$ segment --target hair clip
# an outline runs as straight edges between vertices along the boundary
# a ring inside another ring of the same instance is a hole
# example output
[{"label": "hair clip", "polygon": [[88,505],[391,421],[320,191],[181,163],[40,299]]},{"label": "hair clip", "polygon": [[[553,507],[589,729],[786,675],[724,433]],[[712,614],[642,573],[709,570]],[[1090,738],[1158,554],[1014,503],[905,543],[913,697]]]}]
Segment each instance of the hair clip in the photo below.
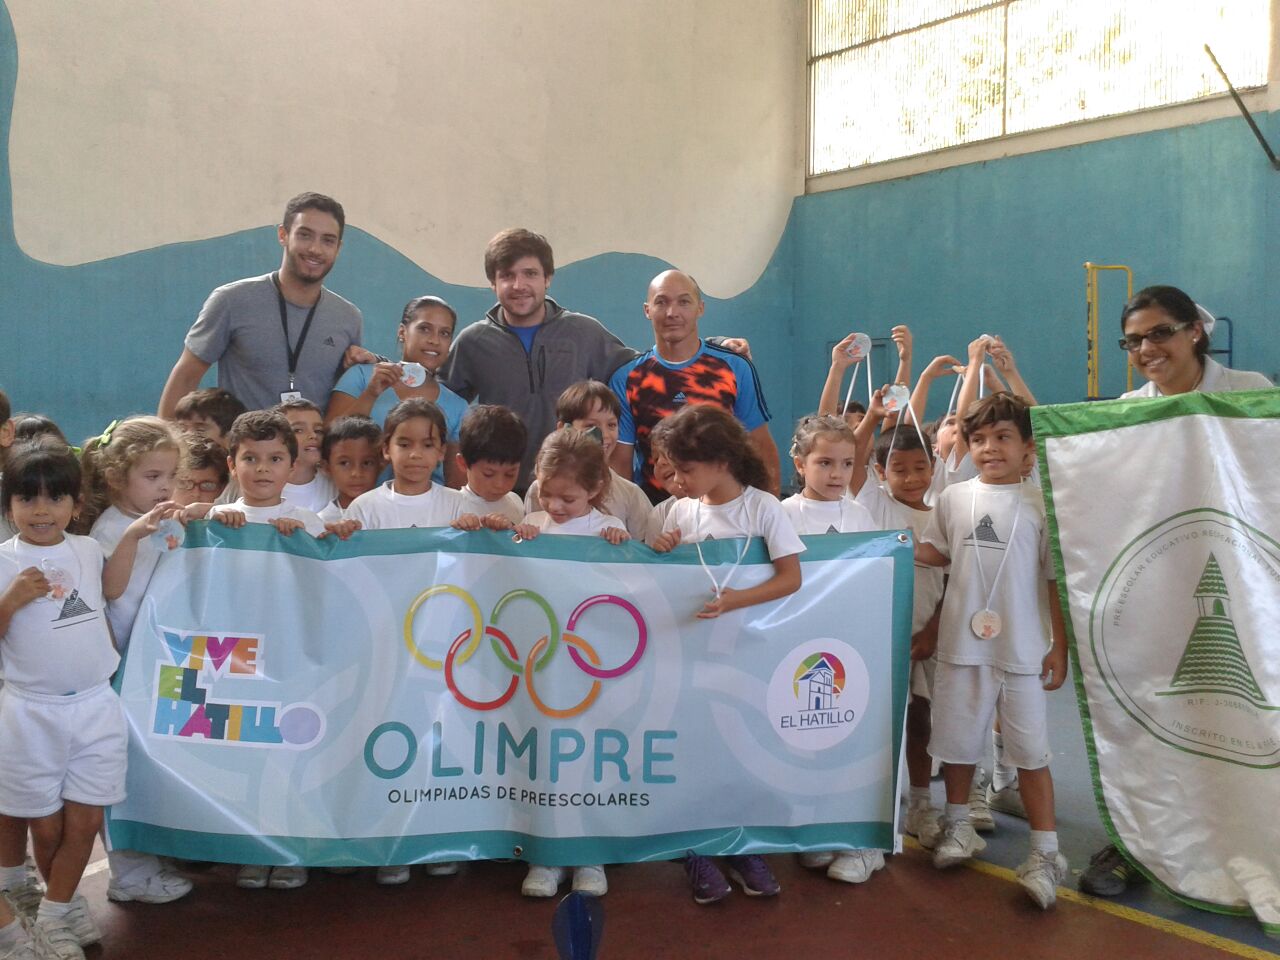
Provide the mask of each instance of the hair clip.
[{"label": "hair clip", "polygon": [[99,447],[106,447],[110,442],[112,434],[119,421],[117,420],[112,420],[102,433],[98,439],[98,443]]}]

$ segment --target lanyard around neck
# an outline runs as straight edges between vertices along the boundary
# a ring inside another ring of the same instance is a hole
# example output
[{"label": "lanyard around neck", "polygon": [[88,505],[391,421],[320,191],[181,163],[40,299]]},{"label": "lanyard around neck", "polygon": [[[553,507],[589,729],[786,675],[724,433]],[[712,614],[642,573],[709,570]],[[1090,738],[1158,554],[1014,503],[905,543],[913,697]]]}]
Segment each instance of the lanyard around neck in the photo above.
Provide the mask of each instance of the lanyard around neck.
[{"label": "lanyard around neck", "polygon": [[[750,533],[744,529],[743,535],[745,539],[742,548],[737,557],[722,581],[718,581],[705,561],[700,545],[701,539],[701,509],[702,503],[699,499],[695,508],[695,526],[699,538],[694,544],[702,568],[712,583],[715,598],[719,599],[723,592],[727,588],[732,577],[742,562],[750,545]],[[741,510],[746,512],[745,498],[741,506]]]},{"label": "lanyard around neck", "polygon": [[289,387],[291,391],[295,389],[295,377],[299,358],[320,301],[323,295],[323,287],[313,306],[309,309],[296,344],[291,346],[289,340],[287,312],[287,305],[280,285],[278,272],[272,272],[271,279],[277,296],[280,317],[288,361]]},{"label": "lanyard around neck", "polygon": [[1021,480],[1018,485],[1014,517],[1008,539],[989,590],[987,584],[981,558],[981,544],[977,536],[976,511],[976,504],[978,488],[981,483],[980,479],[971,479],[971,534],[974,552],[974,560],[978,570],[983,594],[986,598],[984,610],[991,610],[998,584],[1013,544],[1021,514],[1022,490],[1021,492]]}]

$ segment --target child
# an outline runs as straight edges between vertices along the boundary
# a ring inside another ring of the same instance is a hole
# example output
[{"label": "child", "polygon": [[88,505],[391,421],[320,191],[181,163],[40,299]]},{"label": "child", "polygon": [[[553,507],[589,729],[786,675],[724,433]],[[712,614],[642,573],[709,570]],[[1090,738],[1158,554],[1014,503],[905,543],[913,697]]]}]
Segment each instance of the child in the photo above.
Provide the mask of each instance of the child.
[{"label": "child", "polygon": [[650,536],[647,541],[651,548],[660,535],[667,516],[678,501],[686,495],[675,477],[675,470],[666,451],[665,438],[670,417],[658,422],[650,433],[649,441],[654,460],[653,472],[656,483],[670,495],[655,505]]},{"label": "child", "polygon": [[[688,405],[672,416],[664,438],[665,447],[686,497],[675,502],[664,523],[664,530],[652,549],[666,553],[683,541],[695,543],[710,538],[723,539],[763,536],[775,571],[773,576],[759,585],[739,590],[728,587],[736,565],[719,582],[704,565],[714,584],[714,596],[696,616],[701,619],[712,619],[732,610],[774,600],[795,592],[801,585],[799,554],[805,550],[777,499],[760,488],[768,482],[764,466],[749,444],[746,431],[734,416],[716,405]],[[709,858],[688,851],[684,862],[696,903],[705,904],[723,899],[731,891],[721,871]],[[750,896],[774,896],[781,889],[764,859],[756,854],[729,857],[730,874]]]},{"label": "child", "polygon": [[[86,441],[82,461],[84,494],[81,520],[91,525],[90,536],[100,544],[105,555],[115,550],[135,520],[162,504],[173,502],[180,455],[179,438],[166,421],[150,416],[130,418],[110,426],[102,435]],[[164,867],[154,855],[125,850],[107,849],[111,876],[107,898],[120,902],[168,903],[184,896],[192,890],[191,881]],[[148,537],[138,542],[131,575],[123,594],[107,603],[107,616],[118,650],[126,650],[138,609],[164,548]]]},{"label": "child", "polygon": [[411,398],[396,405],[386,417],[382,435],[383,455],[389,464],[393,475],[391,479],[356,498],[345,511],[346,518],[356,522],[360,529],[399,529],[415,527],[439,527],[458,523],[468,529],[479,529],[479,517],[464,519],[462,495],[458,492],[432,480],[445,452],[446,422],[442,410],[429,400]]},{"label": "child", "polygon": [[108,682],[119,662],[103,610],[104,603],[120,596],[127,586],[137,547],[177,505],[160,503],[129,524],[111,558],[104,563],[101,547],[91,539],[66,533],[81,490],[81,469],[70,450],[59,442],[26,442],[10,456],[0,486],[0,505],[18,533],[0,546],[0,671],[6,680],[0,691],[0,817],[29,821],[36,859],[48,886],[29,929],[37,957],[83,958],[81,945],[101,939],[83,898],[75,892],[103,821],[103,808],[124,799],[128,729],[120,701]]},{"label": "child", "polygon": [[[933,458],[915,431],[902,424],[896,431],[883,433],[875,445],[875,468],[872,476],[867,466],[869,442],[885,414],[881,391],[875,394],[872,408],[858,431],[859,456],[850,486],[858,502],[870,512],[876,529],[910,529],[917,543],[927,527],[932,511],[927,501],[933,477]],[[903,825],[904,831],[917,837],[926,849],[933,849],[940,831],[937,812],[932,805],[930,786],[932,763],[928,750],[934,661],[919,658],[923,650],[935,647],[944,583],[943,571],[916,563],[912,621],[912,663],[907,713],[905,750],[910,787],[908,807]]]},{"label": "child", "polygon": [[383,463],[381,448],[382,431],[372,419],[358,414],[339,418],[327,426],[322,446],[323,461],[329,477],[338,493],[319,513],[320,518],[328,523],[343,519],[345,511],[355,499],[374,488]]},{"label": "child", "polygon": [[247,409],[233,394],[223,388],[211,388],[193,391],[183,396],[175,406],[174,419],[183,433],[202,436],[225,446],[225,439],[235,419]]},{"label": "child", "polygon": [[[384,425],[390,410],[405,399],[419,398],[435,403],[446,417],[445,456],[432,479],[436,483],[456,487],[461,484],[462,477],[454,473],[460,425],[468,408],[467,401],[437,380],[437,373],[448,359],[458,317],[453,308],[441,298],[429,295],[412,298],[404,307],[397,332],[401,361],[390,361],[382,357],[377,364],[357,364],[349,368],[335,384],[326,415],[326,421],[353,414],[363,414]],[[425,378],[413,385],[405,382],[405,365],[414,362],[423,368]]]},{"label": "child", "polygon": [[[781,504],[797,533],[803,536],[861,532],[876,529],[871,513],[849,496],[850,479],[857,461],[855,436],[846,419],[816,415],[803,418],[797,426],[791,450],[793,461],[802,489]],[[885,865],[883,851],[878,849],[860,849],[846,852],[812,851],[799,854],[800,865],[814,869],[825,868],[829,878],[850,883],[862,883]]]},{"label": "child", "polygon": [[297,456],[283,494],[285,500],[317,514],[336,496],[336,490],[331,480],[320,468],[322,460],[324,425],[320,410],[313,402],[301,398],[281,402],[275,409],[284,415],[290,424],[297,442]]},{"label": "child", "polygon": [[[557,402],[557,429],[570,428],[583,432],[597,432],[607,463],[618,441],[621,406],[618,397],[604,382],[593,380],[585,380],[571,385],[562,392]],[[632,538],[645,541],[659,532],[653,529],[653,506],[644,491],[630,480],[611,470],[602,507],[603,511],[620,519]],[[532,511],[539,502],[536,480],[530,487],[525,498],[526,509]]]},{"label": "child", "polygon": [[[1031,852],[1016,874],[1027,893],[1042,909],[1053,905],[1068,863],[1058,851],[1049,760],[1045,691],[1060,688],[1066,673],[1065,633],[1048,551],[1048,535],[1042,498],[1033,486],[1022,482],[1023,462],[1033,443],[1028,404],[1008,393],[998,392],[973,405],[961,420],[961,436],[979,473],[975,479],[949,486],[942,494],[916,553],[918,561],[935,566],[952,565],[939,628],[930,753],[943,762],[947,799],[942,835],[934,850],[934,864],[941,869],[963,862],[985,847],[969,820],[970,784],[997,706],[1003,719],[1005,755],[1019,770],[1019,787],[1031,827]],[[1046,634],[1053,638],[1046,653]]]},{"label": "child", "polygon": [[173,500],[184,508],[195,503],[211,503],[219,499],[229,482],[228,453],[221,443],[191,432],[182,436],[177,480]]},{"label": "child", "polygon": [[503,517],[512,524],[521,522],[526,513],[523,501],[512,491],[518,479],[528,433],[519,416],[509,409],[498,405],[475,405],[463,418],[460,429],[460,442],[456,462],[467,480],[461,491],[465,511],[485,517]]},{"label": "child", "polygon": [[[519,537],[528,541],[544,533],[555,535],[599,536],[616,545],[631,538],[619,518],[603,513],[600,509],[612,478],[601,444],[584,433],[573,430],[557,430],[545,438],[536,458],[534,469],[542,509],[531,513],[514,528]],[[521,890],[525,897],[554,897],[569,868],[530,863]],[[608,889],[604,867],[598,864],[573,867],[573,890],[595,896],[604,896]]]},{"label": "child", "polygon": [[[866,407],[855,401],[843,406],[840,390],[845,371],[855,363],[848,351],[853,345],[857,333],[851,333],[832,347],[829,371],[821,392],[818,408],[819,415],[831,414],[843,417],[852,429],[856,429],[866,414]],[[906,325],[897,325],[891,329],[890,337],[895,346],[899,362],[893,383],[909,383],[913,344],[912,334]]]}]

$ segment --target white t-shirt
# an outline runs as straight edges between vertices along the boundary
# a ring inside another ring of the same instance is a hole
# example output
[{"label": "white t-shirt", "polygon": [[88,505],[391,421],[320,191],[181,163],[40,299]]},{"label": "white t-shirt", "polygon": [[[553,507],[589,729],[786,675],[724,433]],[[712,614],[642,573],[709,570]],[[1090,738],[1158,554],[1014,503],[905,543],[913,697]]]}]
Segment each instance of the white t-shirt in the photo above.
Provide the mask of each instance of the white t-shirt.
[{"label": "white t-shirt", "polygon": [[331,479],[323,472],[317,471],[312,480],[305,484],[297,485],[287,482],[281,496],[294,505],[318,514],[337,496],[337,490]]},{"label": "white t-shirt", "polygon": [[675,504],[682,498],[676,497],[669,497],[653,506],[653,523],[651,535],[646,541],[651,547],[663,531],[666,519]]},{"label": "white t-shirt", "polygon": [[463,499],[463,513],[484,516],[495,513],[505,517],[513,523],[522,523],[527,511],[524,504],[514,492],[509,492],[495,501],[487,501],[474,491],[467,484],[458,491]]},{"label": "white t-shirt", "polygon": [[345,511],[339,504],[338,498],[336,496],[318,512],[319,519],[324,523],[337,522],[345,518]]},{"label": "white t-shirt", "polygon": [[[1232,392],[1250,390],[1269,389],[1274,386],[1266,376],[1260,373],[1235,370],[1224,366],[1211,357],[1205,356],[1204,367],[1200,383],[1194,388],[1194,392]],[[1164,396],[1153,381],[1149,381],[1141,387],[1121,395],[1120,399],[1160,397]]]},{"label": "white t-shirt", "polygon": [[698,499],[680,498],[671,506],[663,525],[663,532],[678,528],[681,532],[681,543],[690,543],[711,539],[731,539],[747,537],[763,537],[771,560],[802,553],[805,548],[777,497],[753,487],[745,487],[741,496],[721,505],[704,504]]},{"label": "white t-shirt", "polygon": [[[937,656],[939,661],[965,665],[988,665],[1013,673],[1039,673],[1050,644],[1050,621],[1045,581],[1055,579],[1050,559],[1048,530],[1041,493],[1032,483],[991,484],[975,479],[948,487],[941,496],[921,541],[932,544],[952,561],[940,624]],[[1000,634],[989,639],[980,639],[971,628],[972,615],[988,607],[988,595],[995,586],[989,607],[1001,617]],[[1003,558],[1004,568],[995,579]]]},{"label": "white t-shirt", "polygon": [[[645,541],[661,532],[654,519],[653,506],[647,496],[637,484],[611,470],[609,489],[603,501],[604,512],[619,518],[633,539]],[[526,510],[531,513],[540,511],[540,505],[537,497],[539,484],[536,478],[526,493],[524,505]]]},{"label": "white t-shirt", "polygon": [[325,531],[324,524],[316,513],[282,500],[279,504],[263,507],[247,506],[241,498],[231,503],[216,507],[210,511],[210,517],[214,517],[225,510],[234,510],[243,512],[248,523],[269,523],[274,520],[282,518],[296,519],[303,522],[306,532],[314,536],[318,536]]},{"label": "white t-shirt", "polygon": [[625,526],[619,518],[604,513],[593,507],[587,515],[562,523],[557,523],[546,512],[536,511],[529,514],[522,521],[535,526],[543,533],[557,535],[599,536],[602,530],[613,528],[626,530]]},{"label": "white t-shirt", "polygon": [[[155,543],[149,535],[138,542],[133,569],[126,589],[120,597],[107,602],[107,614],[118,648],[123,651],[129,643],[132,627],[144,594],[164,549]],[[92,526],[90,536],[101,545],[105,557],[109,557],[121,540],[125,531],[135,518],[126,514],[114,505],[106,509]]]},{"label": "white t-shirt", "polygon": [[[868,476],[857,496],[857,500],[873,517],[873,529],[879,530],[910,529],[916,541],[920,541],[933,515],[933,510],[917,510],[893,498],[886,488],[873,476]],[[933,615],[944,590],[945,569],[916,563],[914,567],[915,581],[913,600],[912,634],[919,632]]]},{"label": "white t-shirt", "polygon": [[801,493],[796,493],[781,502],[781,506],[791,521],[796,532],[801,535],[819,535],[831,533],[858,533],[877,529],[870,514],[866,508],[847,495],[836,501],[827,501],[807,498]]},{"label": "white t-shirt", "polygon": [[415,495],[398,494],[393,488],[394,480],[389,480],[355,499],[346,510],[346,518],[358,520],[364,530],[383,529],[427,528],[447,526],[463,514],[462,499],[459,491],[434,483],[426,493]]},{"label": "white t-shirt", "polygon": [[65,534],[63,542],[49,547],[32,546],[14,537],[0,545],[0,592],[5,591],[21,571],[33,566],[43,570],[49,578],[52,571],[60,572],[60,595],[56,599],[39,598],[18,610],[12,617],[7,631],[0,639],[0,673],[6,682],[42,694],[59,696],[85,691],[110,679],[119,663],[119,657],[111,642],[102,597],[102,573],[105,559],[100,545],[90,537]]}]

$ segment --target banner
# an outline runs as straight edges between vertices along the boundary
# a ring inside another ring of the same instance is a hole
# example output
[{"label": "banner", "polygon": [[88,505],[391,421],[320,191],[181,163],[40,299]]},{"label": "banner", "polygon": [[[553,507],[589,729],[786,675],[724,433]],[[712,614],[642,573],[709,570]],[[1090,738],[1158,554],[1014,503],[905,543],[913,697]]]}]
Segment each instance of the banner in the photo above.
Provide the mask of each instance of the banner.
[{"label": "banner", "polygon": [[[110,835],[115,846],[192,859],[330,866],[514,857],[554,866],[674,858],[690,848],[709,854],[894,846],[898,764],[906,702],[913,570],[910,538],[899,532],[806,538],[802,590],[788,598],[704,621],[694,617],[711,595],[711,582],[693,545],[659,556],[644,546],[562,535],[517,542],[507,533],[410,530],[363,532],[344,542],[281,535],[265,524],[235,530],[203,522],[189,526],[184,545],[161,559],[138,616],[119,683],[131,729],[127,800],[110,811]],[[701,543],[705,565],[722,581],[741,555],[731,586],[746,587],[773,575],[761,541]]]},{"label": "banner", "polygon": [[1275,390],[1032,408],[1059,582],[1072,639],[1077,689],[1099,808],[1110,837],[1155,883],[1192,904],[1222,912],[1255,914],[1271,932],[1280,932],[1280,773],[1280,488],[1275,477],[1280,439],[1280,391]]}]

